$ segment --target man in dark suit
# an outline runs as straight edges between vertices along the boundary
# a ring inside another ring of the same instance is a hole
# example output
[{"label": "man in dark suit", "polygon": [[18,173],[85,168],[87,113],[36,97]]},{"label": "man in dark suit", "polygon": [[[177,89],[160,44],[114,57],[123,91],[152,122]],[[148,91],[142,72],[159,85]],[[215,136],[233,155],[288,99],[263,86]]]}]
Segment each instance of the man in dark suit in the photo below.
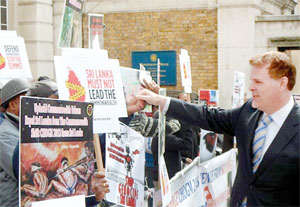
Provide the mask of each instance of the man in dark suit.
[{"label": "man in dark suit", "polygon": [[[190,148],[186,150],[182,150],[180,151],[182,158],[183,163],[188,164],[190,164],[193,160],[195,158],[198,156],[199,147],[200,139],[200,128],[195,127],[184,122],[180,120],[179,120],[181,125],[181,129],[179,132],[179,137],[187,138],[192,140],[192,144]],[[177,98],[186,102],[187,102],[191,103],[189,95],[187,93],[181,92],[178,96]],[[185,133],[181,133],[184,131],[182,130],[186,130]],[[188,132],[190,133],[186,133],[186,132]]]},{"label": "man in dark suit", "polygon": [[208,108],[204,106],[199,106],[191,104],[178,100],[160,96],[145,90],[140,93],[137,97],[140,101],[144,101],[150,104],[156,105],[160,105],[167,114],[173,117],[208,130],[212,130],[218,133],[225,133],[232,136],[236,136],[239,153],[239,160],[237,173],[231,196],[231,206],[299,206],[299,140],[300,136],[299,131],[300,109],[292,97],[291,91],[295,85],[296,69],[289,58],[285,53],[277,52],[266,52],[251,59],[250,63],[252,67],[250,78],[251,83],[249,89],[252,93],[252,98],[239,108],[229,110]]}]

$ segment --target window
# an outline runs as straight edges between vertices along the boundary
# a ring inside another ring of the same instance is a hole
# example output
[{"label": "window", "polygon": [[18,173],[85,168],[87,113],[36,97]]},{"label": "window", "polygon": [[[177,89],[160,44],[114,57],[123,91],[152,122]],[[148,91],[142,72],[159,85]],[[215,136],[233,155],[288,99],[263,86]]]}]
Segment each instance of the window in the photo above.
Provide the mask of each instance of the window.
[{"label": "window", "polygon": [[8,19],[7,18],[7,0],[1,0],[0,9],[0,29],[3,30],[7,30]]}]

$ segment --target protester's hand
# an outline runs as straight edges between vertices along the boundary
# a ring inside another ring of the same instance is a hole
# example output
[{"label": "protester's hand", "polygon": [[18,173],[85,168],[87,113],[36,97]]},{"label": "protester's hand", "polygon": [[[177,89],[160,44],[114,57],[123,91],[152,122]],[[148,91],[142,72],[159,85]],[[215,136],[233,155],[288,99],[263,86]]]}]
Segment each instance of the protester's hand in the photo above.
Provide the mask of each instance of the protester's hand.
[{"label": "protester's hand", "polygon": [[159,90],[160,88],[153,79],[151,82],[147,82],[145,78],[143,79],[144,87],[144,88],[149,90],[157,94],[159,94]]},{"label": "protester's hand", "polygon": [[92,183],[91,181],[92,188],[92,192],[96,193],[95,194],[96,200],[99,201],[103,200],[106,193],[110,192],[109,188],[109,184],[108,184],[106,179],[105,178],[105,174],[102,172],[95,172],[92,178]]},{"label": "protester's hand", "polygon": [[127,111],[128,115],[130,115],[145,108],[146,104],[145,101],[141,100],[139,100],[135,97],[132,97],[128,104],[127,105]]},{"label": "protester's hand", "polygon": [[188,164],[192,163],[192,159],[190,158],[185,158],[186,163]]},{"label": "protester's hand", "polygon": [[155,105],[159,106],[164,107],[165,104],[167,100],[168,99],[164,96],[159,95],[152,92],[146,89],[142,89],[136,96],[137,99],[140,100],[144,101],[150,105]]}]

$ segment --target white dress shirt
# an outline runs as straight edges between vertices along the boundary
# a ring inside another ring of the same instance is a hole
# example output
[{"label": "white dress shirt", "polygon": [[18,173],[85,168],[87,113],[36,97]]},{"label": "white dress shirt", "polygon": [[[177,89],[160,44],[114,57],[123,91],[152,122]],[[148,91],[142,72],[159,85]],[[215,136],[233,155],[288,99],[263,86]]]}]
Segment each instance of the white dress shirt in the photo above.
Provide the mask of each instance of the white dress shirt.
[{"label": "white dress shirt", "polygon": [[262,154],[263,157],[264,155],[275,138],[280,129],[285,121],[287,117],[291,111],[294,105],[294,100],[292,96],[291,97],[289,101],[289,102],[277,111],[270,115],[272,117],[273,121],[268,125],[266,137],[263,147]]}]

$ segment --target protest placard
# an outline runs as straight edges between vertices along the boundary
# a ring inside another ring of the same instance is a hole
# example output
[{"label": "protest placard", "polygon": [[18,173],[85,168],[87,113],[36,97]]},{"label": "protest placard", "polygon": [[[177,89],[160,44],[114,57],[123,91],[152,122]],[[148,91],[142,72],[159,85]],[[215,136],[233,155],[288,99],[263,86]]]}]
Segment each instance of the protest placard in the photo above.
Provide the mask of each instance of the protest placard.
[{"label": "protest placard", "polygon": [[104,21],[104,15],[102,14],[93,14],[89,13],[88,16],[88,20],[89,38],[89,48],[96,49],[103,49],[104,47],[104,26],[105,28]]},{"label": "protest placard", "polygon": [[21,206],[26,206],[32,202],[76,195],[83,195],[87,196],[92,194],[90,186],[91,176],[93,175],[95,162],[94,153],[92,121],[93,109],[93,104],[89,103],[27,97],[21,97],[20,134],[21,141],[20,154],[20,172],[21,172],[19,184]]},{"label": "protest placard", "polygon": [[[6,79],[8,80],[14,78],[32,79],[32,76],[30,68],[24,40],[22,37],[17,37],[13,35],[10,37],[7,36],[1,32],[3,37],[0,40],[0,79]],[[13,34],[15,33],[11,32],[7,34]]]},{"label": "protest placard", "polygon": [[191,73],[191,69],[190,58],[188,54],[188,51],[184,49],[181,49],[181,53],[179,56],[180,66],[181,74],[181,78],[182,86],[184,87],[184,91],[187,93],[191,93],[192,91],[192,84]]},{"label": "protest placard", "polygon": [[121,123],[120,124],[120,133],[107,133],[106,142],[106,178],[108,179],[110,188],[110,192],[106,195],[106,199],[111,202],[124,206],[137,207],[144,206],[144,172],[145,158],[144,137],[129,127]]},{"label": "protest placard", "polygon": [[201,128],[200,145],[200,158],[201,162],[207,161],[208,160],[214,157],[216,149],[219,134],[218,134],[214,132],[202,129]]},{"label": "protest placard", "polygon": [[233,92],[232,103],[232,108],[235,108],[240,106],[244,104],[244,97],[245,79],[245,74],[241,72],[235,71],[234,76]]},{"label": "protest placard", "polygon": [[198,94],[199,100],[198,100],[200,105],[201,105],[214,106],[212,107],[218,106],[219,102],[219,92],[218,90],[204,89],[199,89]]},{"label": "protest placard", "polygon": [[55,66],[59,95],[60,99],[80,101],[85,101],[94,103],[95,110],[94,111],[94,133],[115,132],[119,132],[119,126],[117,120],[118,117],[126,117],[127,113],[123,89],[120,72],[119,63],[117,60],[107,59],[101,55],[102,53],[97,50],[81,50],[75,49],[74,52],[68,51],[66,56],[55,57]]},{"label": "protest placard", "polygon": [[61,24],[59,36],[58,45],[59,48],[68,47],[81,47],[80,38],[81,40],[82,16],[82,12],[84,4],[84,0],[65,0],[64,8],[63,11]]},{"label": "protest placard", "polygon": [[143,84],[144,86],[143,80],[150,81],[152,80],[149,71],[138,70],[136,69],[124,67],[120,66],[120,70],[123,86],[125,96],[125,100],[127,105],[131,103],[135,97],[139,92],[139,91],[143,89]]},{"label": "protest placard", "polygon": [[[159,118],[158,123],[159,127],[158,138],[158,153],[159,157],[163,156],[163,155],[165,151],[165,134],[166,116],[162,113],[162,109],[160,105],[159,108]],[[163,96],[166,96],[166,90],[165,88],[161,88],[159,91],[159,94]]]},{"label": "protest placard", "polygon": [[[236,173],[236,150],[233,149],[204,163],[199,164],[199,158],[194,159],[194,161],[181,171],[179,172],[170,180],[172,192],[172,201],[166,206],[171,207],[184,207],[188,206],[211,207],[224,207],[229,206],[230,194],[233,183]],[[154,197],[154,206],[157,207],[162,203],[161,196],[161,191],[156,191]]]},{"label": "protest placard", "polygon": [[167,167],[165,162],[164,157],[162,154],[159,158],[159,175],[160,187],[161,191],[162,205],[163,207],[168,205],[168,204],[172,199],[172,194],[170,182],[168,174]]},{"label": "protest placard", "polygon": [[90,56],[87,52],[87,55],[82,55],[80,59],[76,56],[63,56],[63,58],[57,61],[59,58],[55,57],[55,67],[60,99],[91,102],[94,103],[95,110],[94,115],[95,118],[120,117],[126,117],[127,113],[122,83],[118,61],[109,59],[108,60],[98,61],[102,58],[97,56]]}]

